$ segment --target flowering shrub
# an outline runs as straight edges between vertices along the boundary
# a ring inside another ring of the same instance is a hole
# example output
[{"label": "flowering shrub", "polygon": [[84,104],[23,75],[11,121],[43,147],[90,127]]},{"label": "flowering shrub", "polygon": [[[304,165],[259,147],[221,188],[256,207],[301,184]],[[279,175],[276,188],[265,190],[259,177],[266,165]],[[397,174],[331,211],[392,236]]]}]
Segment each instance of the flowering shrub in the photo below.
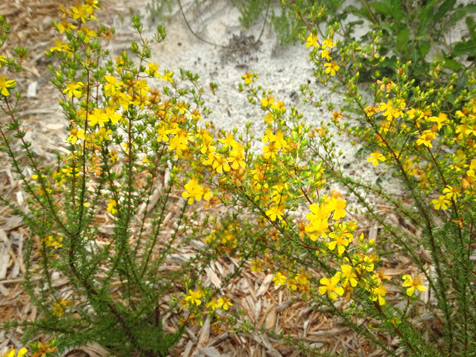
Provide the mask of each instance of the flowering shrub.
[{"label": "flowering shrub", "polygon": [[[272,271],[274,286],[316,306],[327,306],[337,318],[387,354],[437,355],[441,349],[447,354],[471,354],[475,349],[474,265],[471,258],[474,247],[475,154],[476,116],[474,73],[468,72],[469,84],[464,90],[455,90],[455,75],[448,81],[441,81],[442,66],[436,64],[428,74],[434,79],[421,88],[406,76],[410,64],[399,64],[395,80],[380,75],[377,67],[386,60],[376,50],[381,34],[374,32],[371,46],[339,42],[332,26],[322,38],[315,30],[308,33],[305,44],[316,67],[316,80],[346,98],[346,106],[337,109],[316,97],[309,87],[301,88],[305,100],[330,111],[330,123],[309,124],[299,112],[259,85],[257,74],[245,73],[239,89],[247,94],[250,103],[261,108],[265,131],[257,141],[249,123],[243,130],[219,131],[205,119],[209,111],[204,105],[197,75],[185,71],[175,74],[150,61],[151,50],[137,15],[131,19],[139,40],[114,59],[101,45],[115,34],[113,29],[95,24],[98,1],[87,0],[61,12],[62,18],[54,24],[60,36],[47,54],[55,63],[52,81],[61,96],[60,103],[67,122],[67,155],[62,155],[54,166],[38,161],[15,112],[16,98],[21,98],[10,70],[0,76],[1,111],[9,122],[1,124],[2,149],[7,153],[29,196],[27,209],[0,198],[29,225],[32,238],[27,248],[27,289],[41,316],[37,321],[29,322],[25,340],[40,332],[59,338],[58,343],[34,347],[42,350],[95,341],[109,347],[116,354],[166,355],[189,324],[202,322],[209,317],[215,330],[252,329],[244,322],[239,327],[238,306],[227,290],[233,277],[249,266],[252,271]],[[378,184],[350,176],[340,169],[331,126],[360,146],[359,152],[368,154],[363,163],[376,170],[385,167],[405,188],[402,200],[387,194]],[[210,262],[221,255],[238,258],[238,267],[216,288],[203,283],[200,278]],[[382,227],[383,238],[370,238],[351,213],[349,197],[357,200],[364,213]],[[393,250],[413,264],[396,280],[384,273]],[[388,220],[370,200],[383,200],[412,225],[413,232]],[[171,267],[170,255],[193,241],[199,248],[187,262]],[[52,282],[54,273],[67,278],[73,294],[65,300]],[[0,57],[0,66],[9,70],[19,69],[25,50],[17,50],[18,58]],[[370,86],[360,85],[359,75],[365,61],[374,67]],[[162,318],[167,313],[176,315],[176,327],[165,329]],[[155,40],[161,41],[166,33],[160,25]],[[422,332],[430,319],[435,329]],[[386,342],[396,338],[397,350]],[[9,29],[2,18],[0,23],[5,32]]]},{"label": "flowering shrub", "polygon": [[[301,88],[305,98],[317,106],[328,109],[332,114],[331,123],[321,129],[318,140],[321,148],[315,147],[314,151],[324,164],[327,176],[335,179],[353,194],[367,210],[367,214],[381,225],[389,239],[403,250],[398,253],[407,256],[418,270],[419,276],[403,275],[403,286],[412,303],[416,291],[426,291],[428,286],[432,292],[427,307],[442,327],[437,333],[422,337],[410,331],[405,331],[406,327],[415,328],[419,323],[408,319],[412,311],[408,306],[402,311],[392,311],[393,318],[385,318],[387,324],[398,321],[399,336],[411,352],[431,350],[431,344],[436,343],[449,354],[466,353],[474,349],[475,328],[471,322],[476,315],[473,287],[476,281],[474,263],[471,258],[474,248],[475,152],[472,127],[475,116],[475,71],[469,71],[465,74],[469,79],[468,86],[462,90],[456,89],[457,76],[449,75],[449,81],[441,80],[444,67],[440,64],[433,65],[429,75],[433,79],[422,88],[407,78],[408,64],[398,64],[397,81],[381,76],[377,68],[386,59],[377,55],[378,32],[373,34],[373,46],[366,48],[351,44],[346,46],[339,43],[329,52],[325,41],[333,38],[334,30],[329,28],[326,39],[313,41],[310,57],[317,67],[316,78],[320,83],[345,96],[347,105],[338,111],[316,98],[308,87]],[[340,133],[348,135],[354,143],[361,145],[359,152],[371,152],[367,160],[374,166],[385,167],[399,182],[403,188],[403,198],[397,199],[386,193],[377,183],[361,181],[344,173],[337,164],[338,156],[332,143],[330,124]],[[367,196],[373,196],[389,204],[398,215],[409,222],[413,233],[379,214],[377,206],[368,202]],[[354,58],[361,58],[374,66],[373,81],[369,86],[358,85],[361,66]],[[323,67],[334,62],[335,74]],[[428,260],[422,258],[421,251],[429,252]]]},{"label": "flowering shrub", "polygon": [[[196,76],[184,71],[178,75],[166,70],[159,72],[158,65],[148,61],[150,54],[149,41],[144,37],[138,16],[131,20],[140,40],[131,44],[130,50],[112,59],[101,44],[113,36],[113,29],[96,24],[97,1],[88,0],[61,11],[61,19],[53,24],[60,36],[47,54],[54,61],[52,82],[61,96],[60,103],[65,117],[67,154],[60,156],[57,164],[52,165],[38,161],[34,152],[34,145],[25,139],[25,131],[16,115],[15,105],[21,93],[14,93],[16,83],[9,73],[1,75],[0,84],[2,149],[7,153],[28,195],[28,210],[2,198],[3,202],[20,215],[31,230],[31,237],[26,252],[27,274],[25,287],[41,313],[41,319],[30,323],[25,339],[39,331],[60,337],[60,348],[96,340],[115,352],[126,355],[135,350],[145,354],[163,355],[179,340],[188,320],[188,311],[174,310],[180,296],[198,282],[200,273],[206,267],[206,251],[196,253],[196,260],[169,267],[168,256],[197,236],[194,220],[202,219],[189,212],[188,202],[180,200],[180,192],[189,192],[189,202],[212,199],[212,192],[201,185],[200,172],[186,184],[183,175],[202,153],[206,131],[197,125],[208,110],[203,104]],[[178,322],[175,333],[164,330],[161,318],[169,308],[177,313]],[[67,278],[73,293],[66,300],[54,286],[53,276],[57,275]],[[1,56],[0,66],[10,69],[19,69],[20,59]],[[161,41],[166,33],[160,26],[155,40]],[[220,306],[227,308],[231,305],[223,296]],[[8,27],[2,17],[3,30],[7,33]],[[27,161],[19,159],[24,153]],[[106,224],[112,228],[104,230]]]}]

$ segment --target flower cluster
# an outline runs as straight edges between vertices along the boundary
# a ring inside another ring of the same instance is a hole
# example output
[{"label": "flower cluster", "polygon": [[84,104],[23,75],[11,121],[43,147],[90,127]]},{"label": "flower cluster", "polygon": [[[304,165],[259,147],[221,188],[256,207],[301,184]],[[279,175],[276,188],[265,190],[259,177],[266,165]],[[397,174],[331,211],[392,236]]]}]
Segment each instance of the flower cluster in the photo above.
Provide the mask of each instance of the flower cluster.
[{"label": "flower cluster", "polygon": [[[301,88],[306,101],[329,112],[331,120],[312,131],[317,141],[314,151],[324,164],[327,175],[336,180],[357,199],[370,219],[378,223],[389,240],[381,244],[387,249],[394,247],[418,269],[418,274],[412,275],[404,274],[399,289],[404,293],[397,298],[388,287],[396,283],[387,281],[382,272],[376,272],[377,255],[361,247],[368,245],[377,252],[383,248],[369,243],[360,244],[353,236],[339,233],[338,222],[328,229],[325,218],[331,214],[326,202],[313,202],[306,229],[321,244],[319,253],[330,257],[329,252],[341,268],[321,279],[320,292],[335,301],[339,296],[355,296],[345,292],[359,289],[372,299],[383,325],[390,323],[412,353],[418,350],[413,340],[415,334],[410,330],[404,330],[402,320],[414,324],[406,315],[392,309],[381,308],[390,300],[407,297],[408,304],[418,305],[414,292],[431,289],[432,294],[427,295],[438,301],[438,312],[432,314],[436,320],[443,316],[445,328],[470,340],[469,321],[475,313],[469,290],[476,279],[468,257],[472,254],[474,216],[476,152],[474,127],[476,103],[474,99],[476,78],[473,69],[463,75],[465,84],[455,75],[451,75],[447,63],[435,63],[425,75],[430,79],[424,80],[411,72],[412,62],[404,63],[385,57],[381,47],[382,32],[372,30],[369,45],[364,47],[356,43],[338,43],[332,50],[332,58],[340,70],[334,75],[331,65],[320,58],[317,49],[324,47],[314,32],[308,36],[306,46],[311,48],[310,60],[316,65],[315,76],[318,82],[335,93],[342,95],[346,104],[337,109],[323,97],[317,98],[308,85]],[[357,146],[357,159],[367,152],[367,162],[374,166],[377,179],[344,173],[338,163],[342,154],[337,152],[333,135],[346,135],[352,144]],[[397,198],[382,189],[380,181],[384,175],[392,176],[401,187],[402,196]],[[383,202],[392,213],[399,217],[398,224],[379,212],[379,205]],[[392,62],[396,73],[383,75],[380,69]],[[428,252],[431,258],[427,261],[414,252],[422,247]],[[327,29],[329,38],[340,28],[337,24]],[[342,277],[348,273],[355,278],[354,286]],[[450,349],[456,343],[449,332]],[[406,221],[411,226],[411,234],[407,230]],[[364,262],[368,264],[365,268],[358,265]],[[340,238],[334,242],[331,235]]]},{"label": "flower cluster", "polygon": [[[320,42],[316,33],[310,33],[306,40],[306,47],[312,47],[310,57],[324,61],[325,74],[332,77],[340,70],[340,66],[333,59],[333,50],[336,46],[336,43],[333,42],[332,36],[326,38],[321,42]],[[316,51],[320,50],[320,54]]]}]

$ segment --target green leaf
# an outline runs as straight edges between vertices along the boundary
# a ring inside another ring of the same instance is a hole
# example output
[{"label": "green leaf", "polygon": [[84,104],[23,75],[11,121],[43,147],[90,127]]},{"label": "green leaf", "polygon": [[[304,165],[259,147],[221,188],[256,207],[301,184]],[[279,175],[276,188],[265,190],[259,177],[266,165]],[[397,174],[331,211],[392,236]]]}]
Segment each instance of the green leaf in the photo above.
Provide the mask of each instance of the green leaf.
[{"label": "green leaf", "polygon": [[368,20],[369,22],[373,22],[373,18],[370,13],[368,9],[365,7],[357,8],[354,6],[349,6],[348,9],[354,16]]},{"label": "green leaf", "polygon": [[467,17],[466,20],[466,24],[468,28],[468,30],[472,39],[476,38],[476,24],[473,18],[471,17]]},{"label": "green leaf", "polygon": [[422,9],[418,15],[419,23],[418,27],[417,28],[417,33],[418,33],[423,36],[424,35],[428,33],[427,29],[431,22],[433,17],[434,7],[437,1],[435,0],[429,3]]},{"label": "green leaf", "polygon": [[400,52],[404,52],[405,49],[408,45],[409,37],[411,32],[409,28],[404,28],[398,33],[396,42],[397,48]]},{"label": "green leaf", "polygon": [[444,66],[455,71],[459,71],[460,70],[463,68],[463,65],[459,62],[455,60],[451,59],[446,59],[444,63]]},{"label": "green leaf", "polygon": [[402,4],[401,0],[390,0],[392,9],[392,13],[391,15],[395,20],[400,21],[404,16],[405,15],[402,8]]},{"label": "green leaf", "polygon": [[385,15],[391,15],[392,11],[392,10],[388,3],[380,2],[375,2],[370,4],[371,7],[378,12]]},{"label": "green leaf", "polygon": [[474,39],[472,39],[468,41],[461,41],[455,44],[453,50],[453,54],[457,55],[458,56],[463,55],[469,53],[476,53],[476,39],[472,38]]},{"label": "green leaf", "polygon": [[404,15],[401,4],[401,1],[397,0],[384,0],[380,2],[378,2],[370,3],[370,5],[373,9],[382,14],[390,16],[398,22],[402,19]]},{"label": "green leaf", "polygon": [[438,23],[448,12],[452,10],[456,2],[456,0],[446,0],[438,9],[434,16],[433,17],[433,21],[434,23]]},{"label": "green leaf", "polygon": [[462,10],[466,12],[467,14],[472,13],[476,13],[476,4],[469,4],[467,5],[463,7],[462,6]]},{"label": "green leaf", "polygon": [[356,159],[357,158],[361,158],[363,157],[365,153],[365,149],[364,147],[360,147],[355,154]]},{"label": "green leaf", "polygon": [[421,42],[419,49],[420,54],[422,59],[426,59],[425,58],[429,51],[431,47],[431,46],[429,42]]}]

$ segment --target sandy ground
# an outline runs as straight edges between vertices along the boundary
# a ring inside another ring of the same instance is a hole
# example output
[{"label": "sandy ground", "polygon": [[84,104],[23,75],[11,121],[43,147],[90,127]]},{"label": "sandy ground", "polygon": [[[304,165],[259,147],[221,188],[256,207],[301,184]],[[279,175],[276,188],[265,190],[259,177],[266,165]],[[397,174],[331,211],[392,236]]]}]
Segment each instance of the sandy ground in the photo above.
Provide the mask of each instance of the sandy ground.
[{"label": "sandy ground", "polygon": [[[248,103],[246,94],[238,92],[238,84],[242,81],[241,76],[248,71],[260,75],[257,84],[263,85],[263,89],[273,89],[275,98],[285,102],[286,107],[295,106],[304,116],[304,120],[319,127],[321,120],[328,121],[332,114],[304,103],[299,90],[302,85],[309,84],[313,90],[316,98],[324,98],[324,103],[328,102],[338,107],[343,100],[316,83],[313,74],[314,69],[308,58],[308,49],[300,42],[286,46],[281,46],[275,33],[268,24],[264,26],[264,15],[248,29],[243,28],[239,21],[240,14],[230,0],[219,0],[209,1],[199,7],[194,0],[182,1],[184,15],[178,6],[174,8],[168,20],[154,20],[147,8],[140,6],[135,8],[142,16],[147,31],[151,37],[159,23],[166,27],[167,37],[163,43],[154,46],[151,60],[159,64],[162,70],[166,69],[178,72],[180,68],[192,71],[200,76],[200,83],[206,90],[211,81],[219,85],[215,96],[207,89],[204,98],[206,104],[214,112],[207,118],[220,128],[230,130],[236,127],[239,131],[244,129],[246,123],[250,121],[257,140],[264,132],[263,113],[261,109]],[[370,178],[374,180],[385,173],[371,166],[365,160],[356,160],[354,156],[357,148],[350,145],[348,139],[336,137],[336,150],[344,153],[340,161],[345,172],[366,179]],[[119,38],[130,38],[130,28],[127,21],[122,22],[115,19]],[[386,190],[397,193],[401,190],[391,179],[390,175],[386,175],[382,182]],[[126,49],[128,43],[124,42],[123,46],[114,43],[114,51]],[[189,30],[189,25],[194,33]]]}]

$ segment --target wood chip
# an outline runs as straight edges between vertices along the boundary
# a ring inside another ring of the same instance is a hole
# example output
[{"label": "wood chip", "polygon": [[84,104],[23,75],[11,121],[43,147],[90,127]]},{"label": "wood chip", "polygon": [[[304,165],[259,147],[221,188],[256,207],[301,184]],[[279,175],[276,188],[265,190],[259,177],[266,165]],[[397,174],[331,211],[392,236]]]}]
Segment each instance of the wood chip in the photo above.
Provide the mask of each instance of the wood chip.
[{"label": "wood chip", "polygon": [[199,338],[198,336],[197,348],[199,349],[203,347],[208,340],[210,336],[210,316],[207,316],[207,317],[200,331]]},{"label": "wood chip", "polygon": [[210,357],[222,357],[227,356],[222,354],[214,347],[205,347],[201,349],[200,348],[200,352],[203,356]]},{"label": "wood chip", "polygon": [[10,254],[11,249],[11,245],[6,233],[3,229],[0,229],[0,280],[2,280],[6,278],[7,274],[7,269],[9,268],[10,264],[11,255]]},{"label": "wood chip", "polygon": [[265,329],[269,330],[270,329],[274,329],[276,325],[277,318],[276,305],[273,303],[266,311],[261,323],[264,324]]},{"label": "wood chip", "polygon": [[256,294],[256,297],[258,297],[264,294],[268,291],[270,284],[272,281],[274,275],[272,274],[270,274],[266,276]]}]

